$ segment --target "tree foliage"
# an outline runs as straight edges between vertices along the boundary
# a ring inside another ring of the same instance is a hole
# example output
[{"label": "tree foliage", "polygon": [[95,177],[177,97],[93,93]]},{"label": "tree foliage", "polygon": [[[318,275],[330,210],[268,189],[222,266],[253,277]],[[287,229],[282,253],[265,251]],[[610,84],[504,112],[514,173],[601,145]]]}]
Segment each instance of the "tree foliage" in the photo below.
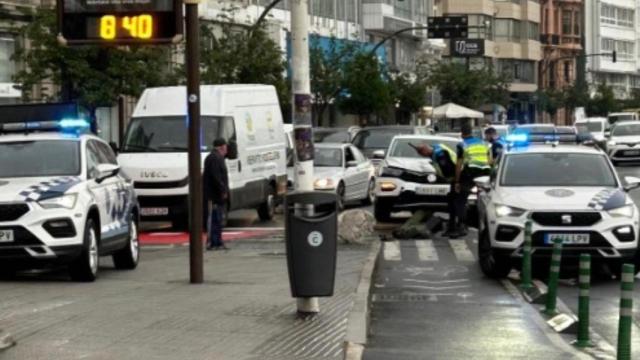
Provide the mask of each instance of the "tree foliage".
[{"label": "tree foliage", "polygon": [[46,81],[63,90],[46,100],[74,100],[86,107],[93,113],[98,106],[112,106],[120,95],[139,96],[146,87],[170,84],[175,80],[168,76],[169,49],[165,47],[100,47],[96,46],[66,47],[59,44],[56,38],[56,18],[54,10],[40,7],[33,15],[33,20],[19,29],[20,34],[29,42],[30,47],[18,49],[13,58],[24,65],[24,69],[17,72],[13,80],[21,84],[25,100],[32,100],[34,86]]},{"label": "tree foliage", "polygon": [[615,97],[613,89],[605,84],[599,84],[597,87],[596,93],[590,101],[588,102],[586,111],[589,116],[607,116],[608,113],[620,111],[621,109],[621,104]]},{"label": "tree foliage", "polygon": [[391,94],[393,99],[393,103],[396,109],[397,118],[398,122],[407,122],[409,114],[418,112],[425,103],[427,85],[424,80],[412,74],[404,72],[400,72],[398,73],[392,74],[390,83],[391,89]]}]

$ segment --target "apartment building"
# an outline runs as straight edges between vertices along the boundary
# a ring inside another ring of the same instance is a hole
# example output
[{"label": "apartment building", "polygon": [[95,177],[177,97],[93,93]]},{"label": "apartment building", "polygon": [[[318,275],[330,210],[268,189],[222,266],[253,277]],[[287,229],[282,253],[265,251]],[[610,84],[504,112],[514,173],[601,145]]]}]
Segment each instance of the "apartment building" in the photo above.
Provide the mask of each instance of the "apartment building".
[{"label": "apartment building", "polygon": [[505,74],[511,78],[510,90],[511,94],[511,102],[506,110],[508,120],[516,120],[522,123],[534,122],[537,115],[535,94],[538,89],[538,63],[542,58],[542,49],[540,41],[540,31],[541,9],[539,0],[438,0],[436,4],[436,15],[468,15],[470,28],[469,33],[469,42],[480,43],[483,52],[464,58],[451,52],[451,41],[447,53],[453,61],[464,61],[468,63],[470,68],[492,67],[496,71]]},{"label": "apartment building", "polygon": [[[640,90],[640,60],[639,56],[640,36],[640,30],[638,26],[638,11],[640,7],[640,0],[585,0],[586,26],[586,54],[602,54],[606,56],[589,56],[587,63],[587,79],[593,85],[603,83],[613,87],[616,97],[623,99],[628,98],[634,89]],[[617,62],[613,63],[612,59],[609,55],[615,50],[617,54]]]}]

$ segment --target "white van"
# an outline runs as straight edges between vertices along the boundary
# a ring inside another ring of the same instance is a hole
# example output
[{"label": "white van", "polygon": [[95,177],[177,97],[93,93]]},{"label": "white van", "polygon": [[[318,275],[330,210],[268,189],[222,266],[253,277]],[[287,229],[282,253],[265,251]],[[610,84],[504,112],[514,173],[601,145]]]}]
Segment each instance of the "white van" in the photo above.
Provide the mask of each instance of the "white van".
[{"label": "white van", "polygon": [[613,126],[616,122],[621,121],[639,121],[638,114],[634,112],[620,112],[618,113],[609,113],[607,116],[608,123],[608,127],[609,127]]},{"label": "white van", "polygon": [[[285,144],[282,116],[275,87],[263,85],[203,85],[201,89],[201,137],[203,165],[215,138],[224,137],[229,144],[229,154],[226,160],[229,178],[230,194],[227,210],[256,208],[261,220],[271,220],[278,198],[286,193],[287,178]],[[137,103],[118,157],[123,172],[133,180],[140,205],[140,215],[144,221],[171,221],[175,227],[184,228],[188,225],[188,140],[187,99],[185,87],[162,87],[146,89]]]}]

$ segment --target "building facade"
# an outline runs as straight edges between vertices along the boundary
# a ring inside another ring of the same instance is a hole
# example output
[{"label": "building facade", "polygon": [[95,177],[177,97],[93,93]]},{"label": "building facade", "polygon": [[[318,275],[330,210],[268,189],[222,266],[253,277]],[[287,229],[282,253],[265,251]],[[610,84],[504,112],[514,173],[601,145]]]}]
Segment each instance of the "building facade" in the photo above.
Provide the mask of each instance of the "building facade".
[{"label": "building facade", "polygon": [[[640,53],[638,48],[640,44],[640,32],[638,21],[640,6],[640,0],[585,0],[586,22],[586,54],[602,54],[606,56],[592,56],[587,58],[587,79],[593,85],[604,83],[613,87],[616,97],[620,99],[625,99],[629,97],[634,89],[640,89]],[[612,57],[606,55],[611,54],[615,50],[617,54],[617,63],[612,62]]]},{"label": "building facade", "polygon": [[[542,44],[543,58],[539,65],[539,83],[541,90],[550,89],[561,91],[575,84],[577,77],[577,58],[582,52],[582,45],[584,5],[583,0],[541,0],[541,34],[540,39]],[[572,124],[571,114],[565,109],[560,109],[552,116],[541,112],[540,117],[543,122],[553,122],[557,124]]]},{"label": "building facade", "polygon": [[540,3],[536,0],[438,0],[436,4],[436,15],[468,15],[470,28],[468,37],[482,43],[483,51],[477,55],[466,57],[456,57],[451,50],[451,42],[448,43],[449,47],[447,54],[455,61],[468,62],[470,69],[492,67],[496,71],[504,74],[511,79],[510,88],[511,100],[507,110],[507,119],[525,123],[534,122],[537,114],[536,105],[537,101],[536,96],[538,76],[538,63],[542,58],[542,50],[540,40]]}]

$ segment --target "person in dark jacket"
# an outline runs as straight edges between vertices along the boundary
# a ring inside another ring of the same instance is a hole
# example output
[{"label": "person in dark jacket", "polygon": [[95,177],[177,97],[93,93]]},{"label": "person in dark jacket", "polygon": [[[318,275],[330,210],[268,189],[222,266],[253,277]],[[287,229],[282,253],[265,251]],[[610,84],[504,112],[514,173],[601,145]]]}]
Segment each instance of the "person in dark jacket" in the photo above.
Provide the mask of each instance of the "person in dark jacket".
[{"label": "person in dark jacket", "polygon": [[222,238],[223,220],[225,212],[225,208],[229,195],[228,175],[225,160],[228,151],[226,140],[222,138],[214,140],[212,151],[205,160],[203,178],[203,191],[208,210],[208,237],[207,250],[228,249],[223,242]]}]

